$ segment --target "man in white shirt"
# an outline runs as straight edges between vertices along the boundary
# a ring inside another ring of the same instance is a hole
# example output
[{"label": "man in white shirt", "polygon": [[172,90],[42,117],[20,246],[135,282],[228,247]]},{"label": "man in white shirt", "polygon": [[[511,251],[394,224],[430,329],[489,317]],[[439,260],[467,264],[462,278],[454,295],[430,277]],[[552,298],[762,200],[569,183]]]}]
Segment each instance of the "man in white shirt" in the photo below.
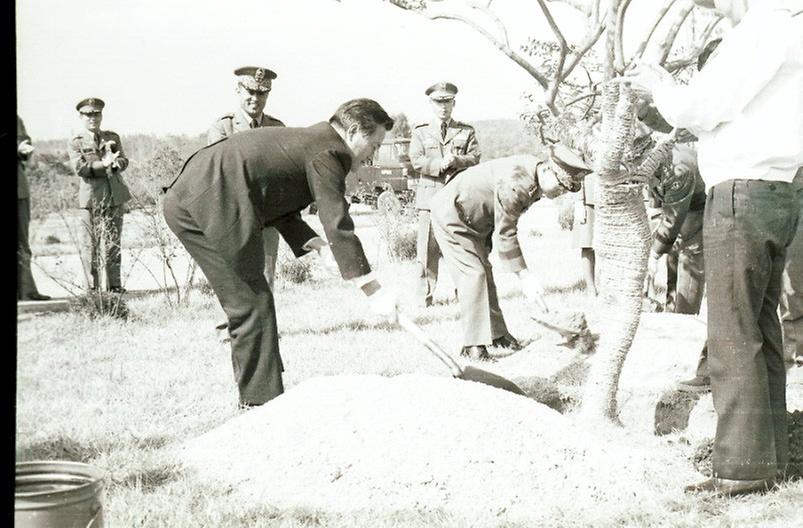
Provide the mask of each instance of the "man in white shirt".
[{"label": "man in white shirt", "polygon": [[785,375],[780,324],[777,313],[787,245],[793,240],[800,210],[791,181],[803,163],[803,19],[789,3],[778,0],[695,0],[696,4],[716,9],[735,25],[724,37],[716,56],[686,85],[677,85],[669,74],[658,66],[642,64],[625,79],[651,97],[664,119],[676,128],[686,128],[699,137],[697,162],[708,192],[704,220],[704,248],[708,302],[709,363],[717,425],[713,455],[713,478],[687,487],[686,491],[709,491],[721,495],[735,495],[770,489],[778,477],[783,477],[788,459]]}]

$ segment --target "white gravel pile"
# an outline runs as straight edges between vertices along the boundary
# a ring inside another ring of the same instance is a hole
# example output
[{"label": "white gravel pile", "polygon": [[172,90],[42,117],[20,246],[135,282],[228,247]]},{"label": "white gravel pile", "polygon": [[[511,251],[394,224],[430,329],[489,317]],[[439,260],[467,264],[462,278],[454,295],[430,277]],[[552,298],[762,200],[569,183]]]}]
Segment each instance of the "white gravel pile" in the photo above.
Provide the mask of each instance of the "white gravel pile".
[{"label": "white gravel pile", "polygon": [[266,405],[244,413],[184,446],[181,458],[204,479],[226,485],[259,503],[279,507],[312,507],[332,511],[361,510],[436,509],[530,518],[546,513],[543,508],[572,509],[582,500],[586,505],[621,502],[622,497],[651,492],[643,488],[644,470],[640,461],[627,451],[607,452],[593,444],[562,415],[532,400],[478,383],[421,375],[391,377],[357,375],[313,378],[304,382]]}]

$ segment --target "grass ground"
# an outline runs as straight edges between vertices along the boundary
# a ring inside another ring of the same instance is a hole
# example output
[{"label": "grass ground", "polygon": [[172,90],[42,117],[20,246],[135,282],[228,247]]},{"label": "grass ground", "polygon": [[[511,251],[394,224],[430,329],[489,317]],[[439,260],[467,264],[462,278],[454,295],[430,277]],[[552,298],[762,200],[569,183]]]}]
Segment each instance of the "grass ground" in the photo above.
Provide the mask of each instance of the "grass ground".
[{"label": "grass ground", "polygon": [[[243,501],[233,489],[205,484],[181,468],[173,454],[172,447],[205,432],[239,414],[228,346],[218,343],[214,331],[217,315],[214,298],[195,290],[185,306],[167,308],[161,293],[141,295],[129,301],[130,320],[92,319],[77,313],[43,315],[18,319],[17,460],[60,459],[88,462],[109,472],[105,504],[108,526],[311,527],[406,527],[519,526],[496,518],[467,517],[456,511],[430,510],[328,512],[302,508],[284,509]],[[360,295],[337,280],[317,277],[313,282],[299,285],[280,284],[276,296],[287,391],[307,378],[345,373],[395,374],[416,372],[447,376],[444,367],[400,329],[364,321],[368,310]],[[666,483],[649,503],[629,504],[623,495],[621,508],[604,515],[594,497],[575,497],[585,515],[568,518],[556,509],[549,526],[563,527],[584,526],[801,526],[803,482],[792,483],[769,495],[730,499],[701,498],[677,493],[691,473],[687,470],[660,477]],[[593,311],[593,303],[583,295],[576,253],[569,245],[567,233],[558,230],[552,209],[530,211],[521,232],[525,253],[548,287],[548,300],[553,306],[568,305]],[[456,305],[448,301],[450,289],[447,278],[439,287],[439,304],[427,310],[413,308],[414,263],[382,261],[380,251],[366,247],[383,280],[399,290],[404,308],[436,339],[454,353],[460,340]],[[657,438],[641,430],[588,431],[613,449],[647,451],[684,469],[693,448],[679,435]],[[526,340],[540,337],[524,312],[524,302],[511,275],[498,280],[502,306],[513,334]],[[520,365],[531,374],[539,372],[543,364]]]}]

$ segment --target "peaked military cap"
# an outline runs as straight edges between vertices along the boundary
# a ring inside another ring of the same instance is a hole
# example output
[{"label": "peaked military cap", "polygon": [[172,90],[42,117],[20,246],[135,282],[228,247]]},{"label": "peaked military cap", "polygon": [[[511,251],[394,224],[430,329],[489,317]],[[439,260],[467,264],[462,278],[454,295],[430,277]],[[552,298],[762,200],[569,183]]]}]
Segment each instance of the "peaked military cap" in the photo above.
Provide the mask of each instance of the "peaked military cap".
[{"label": "peaked military cap", "polygon": [[549,156],[549,163],[558,180],[561,185],[571,192],[577,192],[580,188],[580,184],[585,176],[594,171],[584,160],[580,152],[561,144],[556,144],[548,146]]},{"label": "peaked military cap", "polygon": [[444,101],[453,100],[458,92],[458,88],[454,84],[447,82],[440,82],[431,86],[425,91],[425,95],[429,96],[431,100],[440,101]]},{"label": "peaked military cap", "polygon": [[87,98],[82,100],[76,105],[76,109],[79,113],[83,113],[98,112],[102,111],[105,106],[105,102],[98,98]]},{"label": "peaked military cap", "polygon": [[250,66],[244,66],[233,71],[238,78],[239,83],[248,89],[263,92],[267,92],[271,90],[272,79],[277,78],[277,74],[271,70],[266,68]]}]

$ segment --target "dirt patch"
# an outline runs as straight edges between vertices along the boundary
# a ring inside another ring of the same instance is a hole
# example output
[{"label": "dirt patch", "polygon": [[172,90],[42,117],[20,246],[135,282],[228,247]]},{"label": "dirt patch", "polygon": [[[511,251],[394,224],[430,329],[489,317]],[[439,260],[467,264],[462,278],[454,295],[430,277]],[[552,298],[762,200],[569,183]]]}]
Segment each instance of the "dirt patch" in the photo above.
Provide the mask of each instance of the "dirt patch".
[{"label": "dirt patch", "polygon": [[[623,495],[643,498],[655,493],[653,482],[644,480],[645,457],[632,449],[616,449],[574,426],[572,421],[535,401],[478,383],[420,375],[403,375],[390,378],[375,376],[335,376],[309,379],[267,405],[247,412],[187,444],[180,457],[203,478],[231,487],[260,503],[283,507],[316,507],[331,511],[374,509],[435,509],[496,515],[509,519],[547,518],[558,510],[567,515],[590,503],[605,503],[604,515],[616,515]],[[576,496],[586,497],[584,506],[577,503]]]},{"label": "dirt patch", "polygon": [[690,414],[700,398],[701,394],[676,390],[670,390],[663,394],[656,405],[655,412],[655,435],[664,435],[669,434],[675,431],[684,431],[688,426]]},{"label": "dirt patch", "polygon": [[[787,414],[787,420],[789,440],[789,463],[787,471],[789,477],[795,479],[803,478],[803,411],[795,411]],[[698,445],[692,457],[692,462],[695,468],[702,474],[706,476],[711,476],[712,470],[712,462],[713,440],[707,439]]]}]

